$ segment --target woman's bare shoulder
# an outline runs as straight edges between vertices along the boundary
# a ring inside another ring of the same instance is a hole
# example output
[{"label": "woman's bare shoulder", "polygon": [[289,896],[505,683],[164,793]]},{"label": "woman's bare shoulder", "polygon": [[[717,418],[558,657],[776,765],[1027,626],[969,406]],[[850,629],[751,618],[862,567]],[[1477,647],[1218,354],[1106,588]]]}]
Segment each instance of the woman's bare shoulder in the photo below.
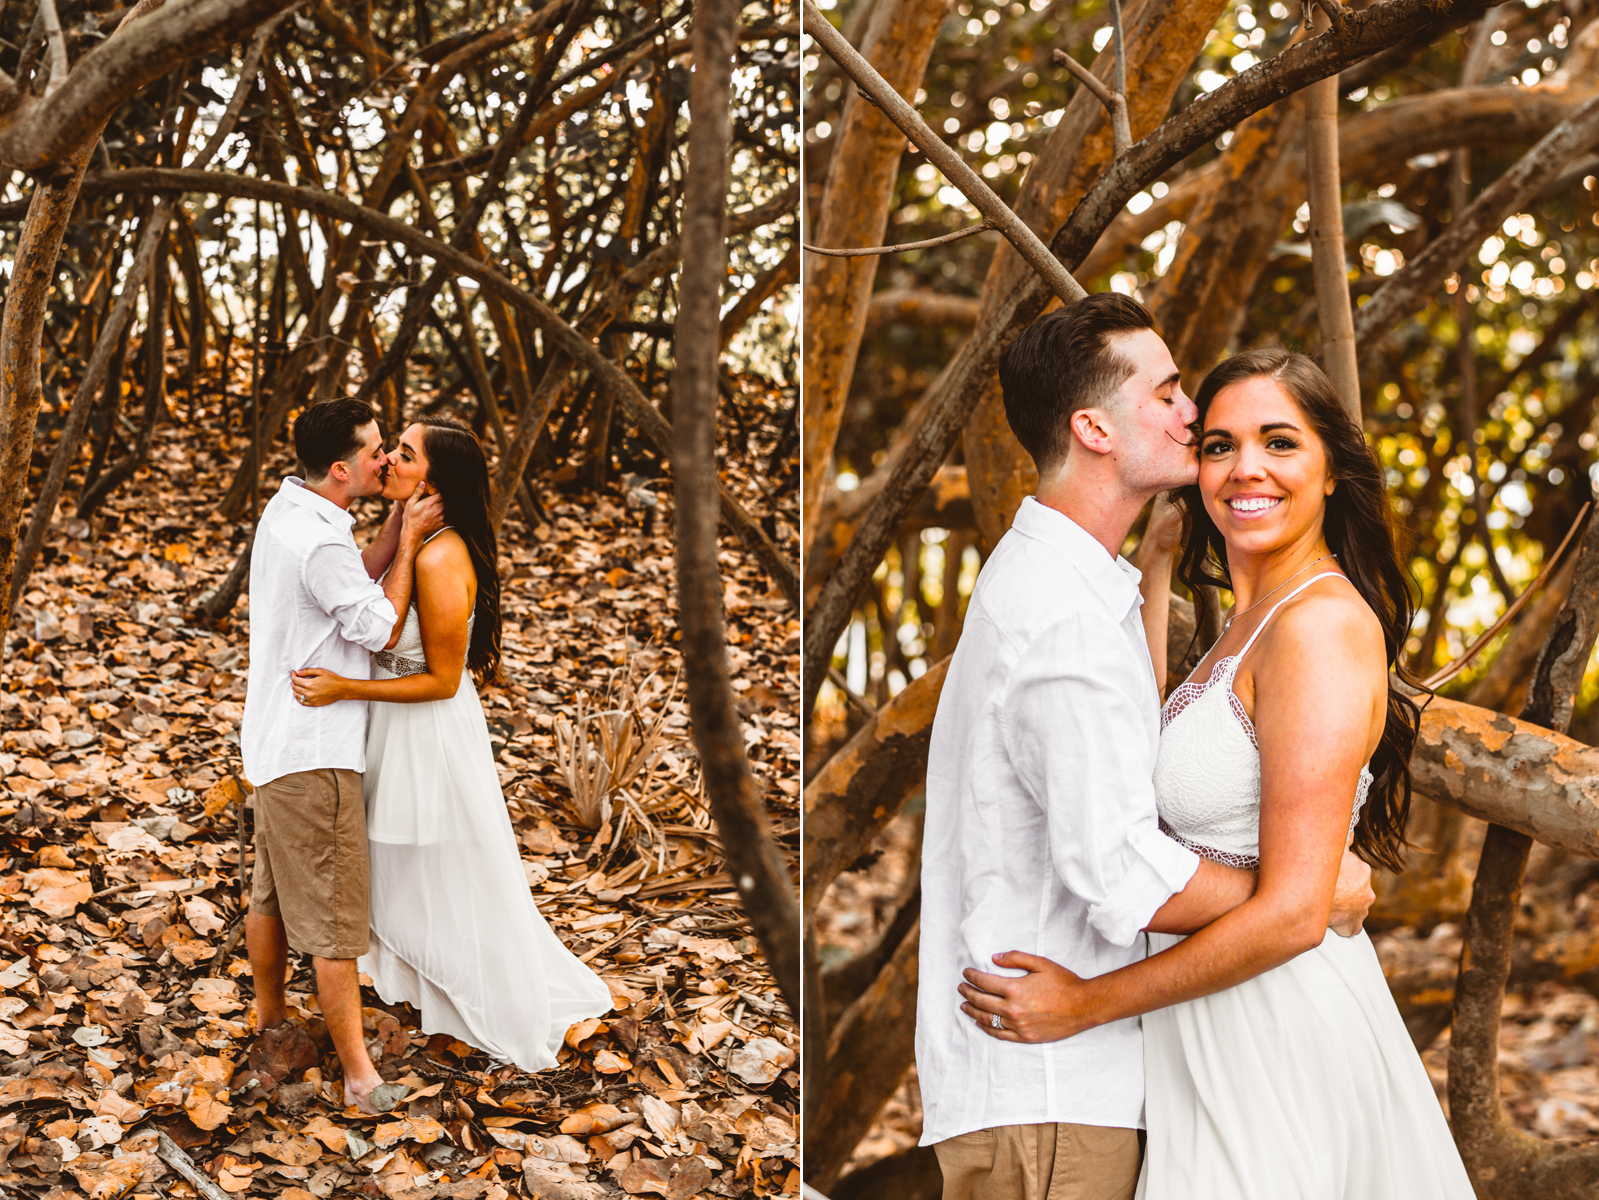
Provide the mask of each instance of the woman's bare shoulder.
[{"label": "woman's bare shoulder", "polygon": [[418,550],[416,557],[417,572],[441,570],[450,571],[458,569],[463,566],[470,568],[470,555],[466,544],[460,533],[452,527],[446,527],[437,533]]},{"label": "woman's bare shoulder", "polygon": [[1371,659],[1386,671],[1386,650],[1383,626],[1376,614],[1348,579],[1341,576],[1317,582],[1283,606],[1263,640],[1267,658],[1284,655],[1309,657],[1313,661],[1325,661],[1331,652]]}]

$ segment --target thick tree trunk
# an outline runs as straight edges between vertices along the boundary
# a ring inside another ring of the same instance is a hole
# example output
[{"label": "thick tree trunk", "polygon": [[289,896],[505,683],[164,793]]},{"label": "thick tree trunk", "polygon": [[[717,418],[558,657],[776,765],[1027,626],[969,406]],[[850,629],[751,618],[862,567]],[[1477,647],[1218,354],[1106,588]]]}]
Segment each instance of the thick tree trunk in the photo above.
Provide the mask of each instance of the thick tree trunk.
[{"label": "thick tree trunk", "polygon": [[33,511],[25,541],[16,561],[9,601],[14,611],[53,520],[69,468],[76,459],[94,402],[104,390],[113,360],[122,346],[136,305],[137,296],[163,243],[175,202],[165,196],[156,202],[142,229],[132,265],[108,319],[102,327],[93,352],[75,394],[47,476],[33,504]]},{"label": "thick tree trunk", "polygon": [[[809,552],[824,475],[830,463],[863,332],[879,260],[875,257],[839,258],[813,255],[806,260],[806,320],[804,324],[802,491],[802,558]],[[828,178],[810,233],[811,242],[828,247],[874,246],[882,243],[906,137],[876,105],[852,87],[843,109]],[[871,46],[868,61],[899,94],[912,98],[921,81],[950,0],[878,0],[865,41]]]},{"label": "thick tree trunk", "polygon": [[919,920],[906,933],[893,957],[863,995],[842,1015],[829,1040],[824,1078],[806,1083],[820,1091],[815,1117],[805,1126],[804,1156],[807,1179],[813,1187],[826,1193],[885,1103],[896,1090],[914,1058],[915,1018],[918,977]]},{"label": "thick tree trunk", "polygon": [[[77,197],[78,185],[93,149],[92,141],[69,160],[70,174],[37,184],[19,238],[0,326],[0,596],[9,597],[15,566],[36,420],[42,398],[40,347],[49,291],[53,284],[62,240]],[[11,618],[11,605],[0,606],[0,666],[4,663]]]}]

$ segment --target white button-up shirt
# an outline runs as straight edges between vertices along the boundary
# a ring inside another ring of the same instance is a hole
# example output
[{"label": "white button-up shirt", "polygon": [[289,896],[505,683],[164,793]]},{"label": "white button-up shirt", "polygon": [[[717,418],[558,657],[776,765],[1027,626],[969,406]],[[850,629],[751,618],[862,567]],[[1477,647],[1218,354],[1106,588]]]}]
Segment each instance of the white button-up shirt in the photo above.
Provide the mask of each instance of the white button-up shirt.
[{"label": "white button-up shirt", "polygon": [[1001,974],[990,956],[1011,949],[1041,955],[1089,978],[1129,964],[1147,953],[1142,928],[1197,869],[1198,857],[1159,832],[1152,778],[1159,736],[1159,700],[1140,616],[1139,573],[1063,514],[1028,497],[980,573],[945,681],[932,731],[927,774],[916,1054],[924,1113],[924,1146],[985,1127],[1052,1122],[1143,1128],[1143,1058],[1139,1020],[1116,1021],[1054,1043],[1027,1045],[992,1040],[959,1011],[956,987],[968,966]]},{"label": "white button-up shirt", "polygon": [[292,694],[290,671],[319,666],[351,679],[371,678],[369,652],[384,649],[399,616],[380,585],[369,576],[352,535],[353,515],[305,487],[299,478],[287,477],[261,514],[252,551],[250,575],[250,656],[241,739],[245,776],[256,786],[298,771],[341,768],[365,772],[366,701],[344,700],[318,707],[299,705]]}]

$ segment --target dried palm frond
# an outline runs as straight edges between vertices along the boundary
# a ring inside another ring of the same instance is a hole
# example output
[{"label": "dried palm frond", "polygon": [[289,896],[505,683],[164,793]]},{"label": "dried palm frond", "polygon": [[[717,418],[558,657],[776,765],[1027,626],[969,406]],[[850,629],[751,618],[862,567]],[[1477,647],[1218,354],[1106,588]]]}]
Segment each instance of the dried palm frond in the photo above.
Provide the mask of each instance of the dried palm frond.
[{"label": "dried palm frond", "polygon": [[[580,696],[573,721],[555,720],[560,765],[570,789],[577,817],[585,829],[599,831],[611,818],[617,794],[646,779],[669,747],[666,719],[682,673],[675,677],[657,711],[652,712],[644,697],[654,674],[635,686],[630,662],[613,678],[599,711],[587,712],[585,699]],[[621,823],[614,830],[613,846],[620,842]],[[642,815],[639,804],[630,806]],[[645,785],[646,796],[654,790]]]}]

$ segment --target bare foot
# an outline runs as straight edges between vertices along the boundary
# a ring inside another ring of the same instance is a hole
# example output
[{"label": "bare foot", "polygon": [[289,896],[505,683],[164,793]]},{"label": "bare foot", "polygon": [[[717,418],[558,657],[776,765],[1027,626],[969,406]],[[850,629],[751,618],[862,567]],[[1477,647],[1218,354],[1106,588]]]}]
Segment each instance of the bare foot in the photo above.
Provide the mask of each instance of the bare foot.
[{"label": "bare foot", "polygon": [[374,1116],[393,1111],[410,1090],[403,1084],[386,1082],[379,1076],[374,1076],[372,1080],[358,1083],[346,1078],[344,1090],[345,1107],[353,1107],[366,1116]]},{"label": "bare foot", "polygon": [[354,1107],[364,1115],[373,1116],[379,1115],[378,1111],[370,1102],[371,1092],[383,1081],[379,1078],[358,1084],[346,1078],[344,1086],[344,1100],[347,1108]]}]

